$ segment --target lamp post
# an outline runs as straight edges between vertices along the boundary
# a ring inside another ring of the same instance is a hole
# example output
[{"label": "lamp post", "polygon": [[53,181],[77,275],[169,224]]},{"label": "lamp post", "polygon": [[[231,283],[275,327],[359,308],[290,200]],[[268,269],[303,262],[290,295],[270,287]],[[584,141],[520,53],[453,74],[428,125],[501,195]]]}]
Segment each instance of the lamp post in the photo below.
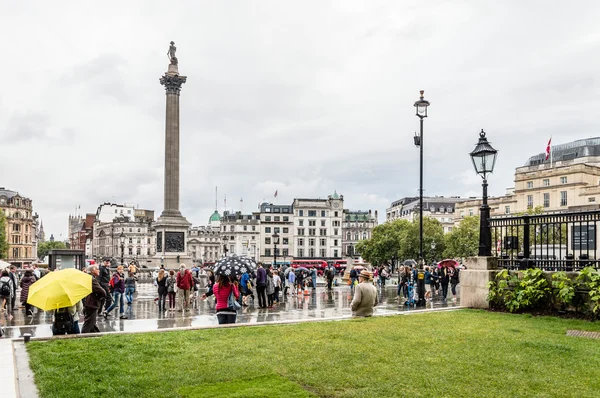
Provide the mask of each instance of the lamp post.
[{"label": "lamp post", "polygon": [[482,177],[483,181],[482,185],[483,191],[482,205],[480,209],[480,224],[479,247],[478,256],[491,256],[491,235],[488,223],[490,215],[490,209],[487,200],[487,189],[488,185],[487,180],[487,175],[493,172],[498,151],[494,149],[487,140],[485,131],[482,129],[479,135],[479,140],[474,150],[470,154],[471,159],[476,172]]},{"label": "lamp post", "polygon": [[436,261],[435,260],[435,251],[436,245],[435,241],[433,241],[431,242],[432,256],[432,262]]},{"label": "lamp post", "polygon": [[123,232],[121,232],[120,236],[119,234],[121,253],[121,265],[124,265],[124,252],[125,240],[125,236]]},{"label": "lamp post", "polygon": [[224,236],[223,239],[224,245],[223,243],[224,252],[224,256],[227,257],[228,250],[227,246],[228,240],[227,236]]},{"label": "lamp post", "polygon": [[419,234],[419,259],[420,267],[423,268],[423,263],[424,259],[423,254],[423,119],[427,117],[427,109],[430,103],[424,99],[424,90],[420,90],[420,99],[413,104],[416,109],[416,115],[420,120],[420,134],[414,136],[414,144],[420,148],[420,178],[419,201],[419,221],[420,225]]},{"label": "lamp post", "polygon": [[277,259],[277,244],[279,244],[279,240],[280,236],[275,232],[272,236],[274,247],[274,260],[273,264],[274,268],[276,267]]}]

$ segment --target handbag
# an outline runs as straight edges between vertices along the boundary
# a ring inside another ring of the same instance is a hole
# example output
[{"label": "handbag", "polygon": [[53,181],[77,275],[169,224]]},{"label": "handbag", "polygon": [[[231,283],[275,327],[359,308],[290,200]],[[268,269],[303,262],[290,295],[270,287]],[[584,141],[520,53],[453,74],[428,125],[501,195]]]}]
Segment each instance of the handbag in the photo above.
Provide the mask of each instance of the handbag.
[{"label": "handbag", "polygon": [[232,310],[237,311],[241,309],[241,305],[239,303],[236,299],[234,293],[234,285],[231,285],[231,291],[228,297],[228,301],[227,303],[228,307]]}]

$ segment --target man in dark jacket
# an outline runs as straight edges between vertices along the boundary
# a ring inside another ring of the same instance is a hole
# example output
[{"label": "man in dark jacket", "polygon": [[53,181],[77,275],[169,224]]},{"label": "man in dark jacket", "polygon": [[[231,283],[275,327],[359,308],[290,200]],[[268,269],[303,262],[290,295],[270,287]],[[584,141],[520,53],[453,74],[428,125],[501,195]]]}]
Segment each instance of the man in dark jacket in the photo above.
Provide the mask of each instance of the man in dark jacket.
[{"label": "man in dark jacket", "polygon": [[262,263],[258,263],[258,268],[256,274],[256,286],[259,304],[259,308],[267,308],[266,296],[267,276],[266,270],[263,268]]},{"label": "man in dark jacket", "polygon": [[102,312],[103,307],[105,311],[110,307],[112,303],[112,297],[110,293],[109,287],[110,277],[111,279],[110,272],[110,268],[111,262],[109,258],[104,258],[103,264],[99,269],[99,274],[98,281],[101,286],[105,291],[105,299],[100,304],[98,308],[99,312]]},{"label": "man in dark jacket", "polygon": [[16,310],[16,296],[17,287],[19,284],[18,277],[16,273],[17,269],[17,267],[11,264],[10,269],[9,276],[11,279],[13,283],[13,294],[10,305],[12,310]]},{"label": "man in dark jacket", "polygon": [[327,269],[327,276],[326,274],[327,280],[327,286],[328,290],[332,290],[332,285],[336,272],[335,267],[332,265],[330,265]]},{"label": "man in dark jacket", "polygon": [[90,333],[99,332],[96,322],[98,311],[102,304],[103,300],[106,296],[106,291],[100,284],[98,280],[100,273],[98,265],[93,265],[88,268],[88,272],[92,275],[92,293],[88,295],[84,301],[84,324],[81,333]]}]

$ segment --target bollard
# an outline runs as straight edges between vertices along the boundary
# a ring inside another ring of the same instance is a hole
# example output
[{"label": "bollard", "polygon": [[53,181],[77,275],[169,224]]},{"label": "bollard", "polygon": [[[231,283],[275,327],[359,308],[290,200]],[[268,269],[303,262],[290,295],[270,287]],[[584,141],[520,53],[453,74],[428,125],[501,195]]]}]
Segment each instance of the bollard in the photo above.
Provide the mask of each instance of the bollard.
[{"label": "bollard", "polygon": [[24,339],[24,343],[28,343],[30,341],[31,335],[30,333],[26,333],[22,336]]}]

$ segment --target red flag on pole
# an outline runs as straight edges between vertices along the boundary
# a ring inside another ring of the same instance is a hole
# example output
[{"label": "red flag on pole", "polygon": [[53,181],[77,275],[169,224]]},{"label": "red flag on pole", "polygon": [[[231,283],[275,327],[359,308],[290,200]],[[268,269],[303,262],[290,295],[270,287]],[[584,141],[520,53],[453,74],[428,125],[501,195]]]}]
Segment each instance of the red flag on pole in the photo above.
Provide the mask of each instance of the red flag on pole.
[{"label": "red flag on pole", "polygon": [[546,150],[546,155],[545,160],[548,160],[550,156],[551,152],[551,143],[552,137],[550,137],[550,138],[547,145]]}]

